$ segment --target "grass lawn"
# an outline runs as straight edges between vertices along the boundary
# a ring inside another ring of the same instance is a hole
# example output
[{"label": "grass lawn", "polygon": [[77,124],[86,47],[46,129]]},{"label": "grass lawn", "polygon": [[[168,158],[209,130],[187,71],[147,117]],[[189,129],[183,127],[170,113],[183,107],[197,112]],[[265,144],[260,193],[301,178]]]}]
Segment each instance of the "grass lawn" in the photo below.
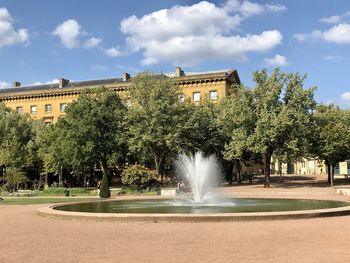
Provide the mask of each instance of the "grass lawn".
[{"label": "grass lawn", "polygon": [[5,197],[2,203],[0,203],[0,207],[2,205],[21,205],[42,204],[54,203],[69,202],[88,201],[92,201],[101,200],[98,198],[84,198],[58,197],[48,198],[50,197],[45,198],[29,197]]}]

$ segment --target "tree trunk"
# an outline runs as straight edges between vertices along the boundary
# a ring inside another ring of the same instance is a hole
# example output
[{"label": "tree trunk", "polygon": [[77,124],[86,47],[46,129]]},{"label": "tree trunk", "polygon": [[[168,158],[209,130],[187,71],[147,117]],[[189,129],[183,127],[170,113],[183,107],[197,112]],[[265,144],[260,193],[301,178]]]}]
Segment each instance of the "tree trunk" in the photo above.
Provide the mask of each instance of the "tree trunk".
[{"label": "tree trunk", "polygon": [[163,162],[162,161],[162,157],[160,157],[156,156],[154,159],[156,171],[157,174],[161,176],[161,183],[163,184],[164,177],[163,177],[164,175],[162,169]]},{"label": "tree trunk", "polygon": [[331,175],[330,182],[330,186],[333,187],[334,183],[334,165],[332,164],[330,165],[331,169]]},{"label": "tree trunk", "polygon": [[45,171],[44,185],[44,189],[45,188],[47,187],[48,189],[48,173]]},{"label": "tree trunk", "polygon": [[236,160],[237,170],[237,183],[240,184],[242,183],[241,169],[240,160]]},{"label": "tree trunk", "polygon": [[279,182],[282,183],[282,162],[279,161],[278,164],[278,168],[280,177],[279,178]]},{"label": "tree trunk", "polygon": [[63,168],[61,165],[59,175],[59,186],[62,187],[63,185]]},{"label": "tree trunk", "polygon": [[84,173],[83,176],[83,186],[86,190],[87,184],[87,175],[83,172]]},{"label": "tree trunk", "polygon": [[5,178],[5,169],[3,165],[2,167],[1,182],[1,186],[3,189]]},{"label": "tree trunk", "polygon": [[269,152],[268,151],[265,155],[265,181],[264,185],[265,189],[266,187],[270,187],[270,171],[271,155],[273,155]]},{"label": "tree trunk", "polygon": [[103,177],[107,177],[108,175],[108,165],[106,160],[103,160],[100,162],[102,171]]},{"label": "tree trunk", "polygon": [[99,196],[102,198],[109,198],[110,196],[110,192],[108,178],[108,166],[107,159],[103,158],[100,162],[100,163],[102,170],[103,176],[102,181],[100,185],[100,187]]},{"label": "tree trunk", "polygon": [[328,184],[331,184],[331,166],[328,162],[327,164],[327,168],[328,178]]},{"label": "tree trunk", "polygon": [[229,173],[230,173],[227,179],[228,179],[229,186],[230,185],[232,185],[234,172],[234,161],[232,161],[231,163],[230,161],[229,168]]}]

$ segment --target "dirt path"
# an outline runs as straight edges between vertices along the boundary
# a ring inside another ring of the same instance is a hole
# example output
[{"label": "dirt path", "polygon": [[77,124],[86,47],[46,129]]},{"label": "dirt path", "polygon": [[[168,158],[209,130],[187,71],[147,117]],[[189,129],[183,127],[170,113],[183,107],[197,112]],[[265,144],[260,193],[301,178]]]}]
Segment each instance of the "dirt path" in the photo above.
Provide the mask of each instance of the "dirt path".
[{"label": "dirt path", "polygon": [[[254,222],[214,223],[109,223],[55,220],[38,216],[35,211],[40,205],[29,205],[27,206],[0,206],[0,234],[1,238],[0,255],[0,262],[136,262],[268,262],[350,262],[350,217],[319,218],[315,219]],[[350,200],[350,197],[336,196],[334,190],[327,187],[320,186],[316,180],[314,186],[275,187],[267,190],[255,185],[223,188],[228,193],[233,192],[238,195],[265,196],[309,197],[327,199]]]}]

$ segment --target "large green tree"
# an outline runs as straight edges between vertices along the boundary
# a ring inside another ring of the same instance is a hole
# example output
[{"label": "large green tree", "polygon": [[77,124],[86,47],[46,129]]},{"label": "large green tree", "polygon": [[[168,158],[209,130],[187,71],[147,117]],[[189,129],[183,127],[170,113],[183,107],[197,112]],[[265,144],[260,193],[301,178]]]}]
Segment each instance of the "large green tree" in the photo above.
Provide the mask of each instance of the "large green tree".
[{"label": "large green tree", "polygon": [[9,186],[16,188],[21,183],[25,183],[27,179],[26,174],[26,170],[31,164],[31,160],[29,152],[30,150],[30,143],[33,134],[31,125],[28,116],[18,114],[9,108],[8,108],[2,103],[0,103],[0,166],[2,166],[5,176],[5,180]]},{"label": "large green tree", "polygon": [[65,150],[63,155],[68,159],[68,163],[75,167],[92,162],[100,168],[103,175],[100,196],[105,198],[110,196],[108,185],[108,168],[109,164],[115,165],[117,161],[123,158],[125,151],[125,124],[126,108],[117,94],[113,91],[104,88],[102,89],[93,89],[85,90],[78,98],[78,100],[69,105],[66,110],[66,116],[58,121],[57,125],[65,138],[62,144]]},{"label": "large green tree", "polygon": [[48,178],[49,174],[58,175],[58,180],[59,186],[63,186],[62,169],[68,167],[70,162],[74,162],[76,158],[72,158],[73,153],[77,150],[74,146],[76,145],[76,140],[69,140],[68,135],[67,137],[68,128],[63,120],[61,120],[55,125],[46,125],[42,122],[36,123],[36,129],[35,144],[38,148],[37,153],[39,157],[42,162],[42,172],[45,176],[45,186],[48,187]]},{"label": "large green tree", "polygon": [[333,186],[334,176],[334,166],[338,163],[350,159],[350,115],[349,111],[342,110],[333,105],[318,105],[315,114],[316,125],[313,127],[314,131],[314,136],[313,150],[315,155],[322,160],[324,160],[328,168],[328,181],[331,186]]},{"label": "large green tree", "polygon": [[144,72],[134,77],[130,86],[127,94],[130,105],[128,113],[129,139],[129,145],[132,153],[138,155],[142,160],[153,159],[157,173],[161,176],[163,182],[163,178],[166,162],[169,157],[174,157],[183,147],[184,140],[183,136],[183,128],[186,122],[187,114],[186,116],[187,108],[186,103],[179,102],[179,96],[182,92],[175,84],[173,80],[161,74],[156,74],[148,72]]},{"label": "large green tree", "polygon": [[[253,157],[253,155],[249,149],[250,146],[249,141],[249,136],[251,136],[255,126],[253,103],[253,94],[251,90],[242,85],[234,85],[231,89],[231,95],[223,99],[220,104],[220,112],[218,120],[220,130],[223,136],[222,145],[224,142],[224,148],[223,150],[224,158],[232,163],[233,168],[235,165],[236,179],[239,184],[241,181],[241,162],[247,161]],[[232,170],[230,179],[232,177]]]},{"label": "large green tree", "polygon": [[297,73],[285,74],[276,69],[269,75],[265,69],[253,73],[253,79],[256,84],[253,90],[254,96],[253,103],[255,119],[255,126],[252,134],[250,137],[251,150],[255,152],[263,155],[265,166],[265,186],[270,187],[270,166],[272,154],[276,152],[293,152],[302,154],[307,148],[310,126],[312,123],[312,113],[316,104],[313,97],[314,93],[314,88],[304,89],[303,86],[306,76],[301,76]]}]

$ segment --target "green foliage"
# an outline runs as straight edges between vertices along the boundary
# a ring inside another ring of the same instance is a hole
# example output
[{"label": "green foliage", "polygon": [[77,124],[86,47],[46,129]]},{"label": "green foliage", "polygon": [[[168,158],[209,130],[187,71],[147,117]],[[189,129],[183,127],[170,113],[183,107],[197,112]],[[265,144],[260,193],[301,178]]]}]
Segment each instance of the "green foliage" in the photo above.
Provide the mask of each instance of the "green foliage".
[{"label": "green foliage", "polygon": [[[64,196],[64,192],[67,188],[63,187],[50,187],[39,192],[38,196]],[[71,196],[94,196],[96,195],[96,191],[94,190],[87,190],[83,188],[68,188],[68,189],[70,193]]]},{"label": "green foliage", "polygon": [[150,190],[150,191],[147,189],[143,189],[139,190],[134,188],[133,189],[126,187],[124,187],[115,194],[120,195],[143,195],[150,196],[159,195],[159,189],[155,190]]},{"label": "green foliage", "polygon": [[315,152],[321,159],[325,160],[334,165],[339,162],[343,161],[350,158],[350,128],[350,112],[342,110],[337,107],[333,105],[319,105],[315,112],[316,127],[317,134],[314,135],[317,136],[317,141],[314,146]]},{"label": "green foliage", "polygon": [[[96,166],[100,167],[103,173],[103,177],[107,180],[108,165],[117,165],[124,158],[126,154],[125,121],[124,121],[126,109],[117,94],[113,91],[104,88],[102,89],[92,89],[86,90],[79,96],[77,101],[69,105],[66,110],[66,116],[58,121],[54,130],[54,134],[57,131],[55,147],[59,155],[54,157],[55,160],[60,162],[59,158],[62,158],[64,162],[76,172],[73,174],[84,174],[84,171],[92,167]],[[108,181],[105,182],[108,187]]]},{"label": "green foliage", "polygon": [[5,179],[8,187],[14,186],[26,182],[26,169],[31,166],[32,161],[30,152],[31,146],[31,141],[33,133],[30,121],[26,115],[20,115],[8,108],[2,103],[0,103],[0,166],[5,166]]},{"label": "green foliage", "polygon": [[156,176],[152,171],[145,167],[140,165],[132,165],[125,168],[122,174],[122,181],[123,185],[139,190],[145,189],[156,185],[157,181]]},{"label": "green foliage", "polygon": [[15,167],[8,166],[6,170],[6,174],[5,178],[8,187],[15,186],[19,184],[25,183],[27,180],[27,178],[24,171],[22,169]]},{"label": "green foliage", "polygon": [[335,164],[350,158],[350,119],[350,115],[349,111],[344,111],[333,105],[319,105],[316,110],[314,115],[315,119],[315,126],[313,127],[314,133],[312,148],[314,155],[325,161],[326,164],[330,166],[328,168],[329,178],[329,183],[333,186],[333,168]]},{"label": "green foliage", "polygon": [[223,136],[222,131],[219,126],[217,120],[219,116],[219,105],[211,102],[206,96],[198,105],[191,104],[187,105],[188,109],[186,113],[187,120],[181,131],[182,136],[182,147],[184,151],[192,152],[199,151],[203,152],[206,155],[216,154],[217,155],[221,155],[223,148]]},{"label": "green foliage", "polygon": [[306,76],[301,76],[297,73],[285,74],[276,69],[269,75],[265,69],[253,73],[253,79],[256,84],[254,88],[250,90],[241,86],[233,88],[231,96],[224,100],[221,108],[222,128],[226,135],[227,141],[225,147],[224,155],[226,159],[243,159],[246,154],[252,153],[259,154],[263,157],[265,164],[265,186],[269,186],[270,168],[270,163],[273,152],[279,156],[286,156],[293,157],[306,155],[310,136],[310,128],[312,124],[312,112],[316,104],[313,97],[314,92],[314,88],[304,89],[303,86]]},{"label": "green foliage", "polygon": [[147,72],[135,76],[128,90],[128,98],[131,104],[128,113],[129,138],[128,142],[132,154],[138,156],[138,159],[142,162],[153,160],[158,174],[163,175],[166,162],[168,158],[177,154],[182,148],[181,142],[183,141],[182,132],[186,122],[187,115],[186,103],[179,102],[178,96],[181,92],[171,79],[163,75],[159,75]]},{"label": "green foliage", "polygon": [[247,160],[249,148],[250,146],[248,138],[252,135],[255,125],[253,102],[253,94],[251,90],[241,85],[232,87],[232,95],[223,99],[220,105],[219,126],[223,134],[225,143],[224,154],[224,158],[227,160]]},{"label": "green foliage", "polygon": [[99,196],[102,198],[109,198],[111,195],[110,191],[109,186],[107,175],[106,175],[104,176],[103,177],[101,182],[101,186]]}]

